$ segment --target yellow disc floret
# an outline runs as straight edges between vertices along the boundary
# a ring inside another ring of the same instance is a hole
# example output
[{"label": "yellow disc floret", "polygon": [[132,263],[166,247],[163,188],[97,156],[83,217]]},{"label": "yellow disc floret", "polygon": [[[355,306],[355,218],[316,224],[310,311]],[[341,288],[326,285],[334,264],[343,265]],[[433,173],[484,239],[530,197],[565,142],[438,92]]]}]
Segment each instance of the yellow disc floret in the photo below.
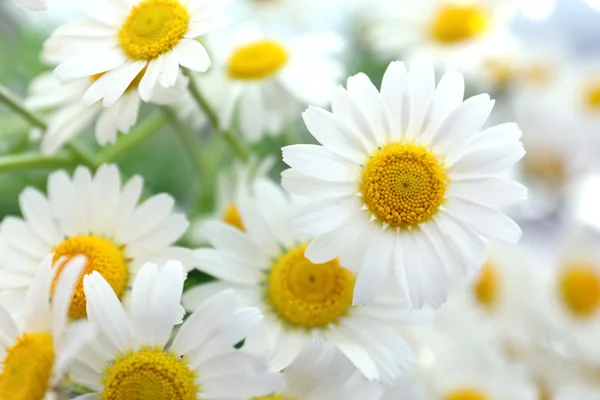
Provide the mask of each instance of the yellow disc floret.
[{"label": "yellow disc floret", "polygon": [[476,300],[483,306],[487,308],[492,308],[497,302],[499,287],[498,289],[498,278],[496,269],[492,263],[489,260],[481,269],[477,280],[473,289]]},{"label": "yellow disc floret", "polygon": [[21,400],[43,400],[49,387],[55,356],[52,335],[46,331],[39,333],[27,333],[18,338],[14,344],[9,348],[3,361],[3,369],[0,373],[0,399]]},{"label": "yellow disc floret", "polygon": [[86,305],[85,296],[83,290],[83,276],[89,274],[93,271],[99,272],[112,288],[119,298],[124,294],[129,280],[129,270],[127,261],[123,253],[123,249],[117,246],[110,241],[103,238],[91,236],[78,236],[69,238],[60,243],[54,250],[54,263],[60,258],[64,256],[67,260],[60,265],[57,275],[58,277],[66,265],[68,260],[77,255],[85,255],[87,259],[87,263],[74,291],[71,306],[69,312],[71,318],[76,319],[86,317]]},{"label": "yellow disc floret", "polygon": [[589,85],[586,90],[585,97],[585,101],[588,108],[589,109],[595,112],[600,111],[600,81]]},{"label": "yellow disc floret", "polygon": [[132,9],[118,34],[118,38],[122,49],[129,58],[135,60],[152,60],[165,53],[170,51],[181,41],[188,29],[190,17],[187,10],[179,0],[144,0]]},{"label": "yellow disc floret", "polygon": [[452,392],[444,397],[444,400],[488,400],[488,397],[481,392],[477,390],[473,389],[461,389]]},{"label": "yellow disc floret", "polygon": [[489,15],[484,9],[476,5],[469,5],[445,4],[437,12],[431,26],[431,36],[437,42],[444,44],[454,44],[475,38],[483,34],[487,29],[489,25]]},{"label": "yellow disc floret", "polygon": [[589,317],[597,313],[600,308],[600,274],[594,267],[583,264],[577,264],[568,267],[562,273],[559,279],[560,294],[564,304],[571,313],[578,317]]},{"label": "yellow disc floret", "polygon": [[105,376],[103,400],[195,400],[200,389],[196,384],[196,374],[189,368],[184,359],[179,359],[176,355],[164,352],[161,348],[143,348],[138,351],[120,356],[105,371]]},{"label": "yellow disc floret", "polygon": [[337,258],[323,264],[314,264],[303,255],[307,245],[302,245],[286,252],[275,262],[268,277],[267,288],[268,301],[279,318],[292,326],[302,328],[324,328],[328,325],[336,323],[340,318],[346,314],[351,306],[354,287],[354,277],[348,270],[340,266]]},{"label": "yellow disc floret", "polygon": [[444,198],[447,180],[445,171],[432,154],[425,148],[416,145],[395,143],[386,146],[375,153],[367,163],[363,173],[362,186],[362,193],[367,206],[374,215],[381,221],[395,227],[406,227],[419,224],[428,220],[436,213]]},{"label": "yellow disc floret", "polygon": [[230,204],[225,210],[222,215],[221,220],[226,223],[235,227],[245,232],[245,228],[237,207],[233,204]]},{"label": "yellow disc floret", "polygon": [[276,73],[279,69],[285,65],[288,59],[288,53],[281,45],[273,41],[265,40],[246,45],[237,49],[230,58],[228,66],[228,72],[229,76],[236,79],[249,80],[255,80],[267,78]]}]

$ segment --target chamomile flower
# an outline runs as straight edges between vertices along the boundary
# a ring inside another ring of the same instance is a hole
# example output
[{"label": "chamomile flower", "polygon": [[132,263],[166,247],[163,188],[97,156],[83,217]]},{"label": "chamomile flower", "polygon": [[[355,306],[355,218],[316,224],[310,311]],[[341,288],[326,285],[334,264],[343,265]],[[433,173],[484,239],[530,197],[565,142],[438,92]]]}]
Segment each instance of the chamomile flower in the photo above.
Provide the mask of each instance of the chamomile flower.
[{"label": "chamomile flower", "polygon": [[600,348],[596,339],[600,333],[600,255],[597,244],[600,234],[591,228],[583,227],[578,227],[566,234],[555,270],[544,280],[540,280],[539,285],[543,289],[539,307],[540,313],[545,319],[546,324],[544,330],[546,337],[550,336],[549,345],[574,359],[578,359],[599,366]]},{"label": "chamomile flower", "polygon": [[329,344],[321,342],[316,342],[300,353],[293,363],[283,371],[284,387],[278,392],[269,396],[258,398],[262,400],[289,399],[302,400],[323,399],[332,400],[378,400],[382,391],[381,386],[376,383],[368,381],[360,375],[354,366],[334,347]]},{"label": "chamomile flower", "polygon": [[[40,76],[32,82],[29,88],[29,95],[25,103],[32,110],[48,111],[50,115],[48,121],[48,128],[43,137],[41,144],[41,151],[46,154],[53,154],[71,139],[82,132],[96,120],[95,127],[95,136],[98,143],[103,146],[109,143],[115,143],[117,139],[117,132],[127,133],[136,123],[141,100],[137,90],[141,76],[141,72],[131,83],[123,95],[111,107],[103,108],[100,102],[87,106],[81,103],[81,98],[85,92],[99,77],[83,78],[63,86],[56,79],[52,74],[48,73]],[[150,101],[157,104],[170,104],[178,101],[185,92],[187,80],[181,75],[176,85],[168,89],[157,87]]]},{"label": "chamomile flower", "polygon": [[[48,179],[48,198],[34,188],[26,188],[19,197],[23,219],[11,216],[5,217],[0,226],[0,299],[6,299],[14,312],[19,312],[24,295],[34,276],[37,266],[49,253],[53,253],[55,262],[64,257],[68,259],[80,254],[87,256],[86,274],[96,271],[103,275],[122,301],[127,295],[129,286],[140,266],[146,261],[161,262],[171,259],[178,259],[190,266],[191,250],[171,246],[183,235],[189,224],[184,214],[173,213],[174,200],[167,194],[155,195],[138,205],[144,182],[139,176],[133,177],[122,186],[118,168],[114,165],[102,165],[93,177],[88,169],[79,166],[71,179],[64,171],[53,172]],[[82,276],[74,292],[69,314],[74,319],[86,317],[86,300],[83,290]],[[63,262],[60,267],[61,274],[66,268]]]},{"label": "chamomile flower", "polygon": [[240,131],[248,140],[255,141],[261,139],[264,134],[277,135],[296,119],[303,106],[307,104],[327,104],[331,94],[342,73],[341,63],[334,57],[341,52],[343,45],[342,39],[336,35],[327,33],[315,33],[299,35],[288,39],[266,34],[254,25],[245,25],[236,30],[211,37],[210,47],[214,52],[215,65],[212,71],[201,79],[198,85],[214,99],[213,104],[219,115],[222,128],[228,128],[237,114]]},{"label": "chamomile flower", "polygon": [[179,317],[179,305],[185,278],[184,270],[179,262],[169,261],[160,272],[155,264],[144,264],[133,285],[130,315],[126,313],[110,285],[97,271],[84,278],[85,293],[88,299],[87,307],[90,323],[98,329],[100,340],[78,359],[74,369],[75,379],[93,390],[95,394],[83,395],[76,399],[145,400],[241,399],[268,394],[281,389],[281,378],[278,373],[270,372],[267,363],[262,359],[234,348],[261,318],[259,311],[253,308],[239,308],[237,298],[231,291],[218,294],[199,306],[180,327],[170,343],[170,338]]},{"label": "chamomile flower", "polygon": [[74,356],[93,338],[93,332],[86,320],[68,324],[68,313],[71,295],[85,263],[84,257],[76,257],[69,261],[65,272],[56,277],[56,267],[52,267],[52,257],[48,256],[44,259],[33,277],[24,302],[23,329],[19,329],[10,314],[4,307],[0,306],[0,382],[0,398],[15,400],[56,400],[55,391],[60,385]]},{"label": "chamomile flower", "polygon": [[237,204],[241,203],[251,195],[254,179],[266,177],[273,166],[275,161],[273,157],[267,157],[261,160],[253,156],[248,163],[234,162],[232,168],[224,170],[217,175],[217,183],[216,187],[214,212],[209,215],[205,215],[198,218],[192,223],[189,236],[194,242],[206,244],[206,239],[202,233],[204,222],[212,220],[220,220],[243,231],[245,229],[241,220]]},{"label": "chamomile flower", "polygon": [[526,197],[526,187],[499,175],[519,160],[525,152],[519,140],[521,133],[515,124],[504,124],[481,130],[495,103],[485,94],[472,97],[463,102],[464,82],[461,74],[453,73],[444,74],[436,89],[433,68],[429,66],[414,67],[408,72],[402,63],[394,62],[387,68],[380,94],[365,74],[359,74],[348,79],[348,91],[340,87],[332,99],[333,113],[312,106],[302,115],[309,130],[322,145],[294,145],[283,148],[283,159],[292,168],[282,173],[283,185],[289,192],[310,197],[312,201],[294,217],[293,228],[312,237],[305,256],[314,263],[324,263],[339,257],[343,264],[360,271],[355,288],[354,303],[363,304],[373,299],[387,281],[394,281],[398,292],[406,294],[416,309],[428,304],[438,307],[446,300],[451,283],[481,266],[487,255],[483,238],[507,242],[517,242],[522,234],[518,225],[500,211],[499,207],[520,202]]},{"label": "chamomile flower", "polygon": [[265,313],[265,318],[257,329],[245,339],[245,348],[254,353],[266,355],[275,371],[288,367],[301,351],[315,340],[326,340],[340,349],[368,379],[380,379],[388,382],[411,366],[412,351],[403,338],[399,329],[408,323],[427,321],[430,317],[428,312],[412,312],[403,300],[384,294],[371,304],[363,307],[352,307],[352,300],[356,274],[336,258],[317,265],[303,256],[309,239],[290,231],[287,221],[296,206],[277,185],[265,179],[258,179],[253,190],[254,198],[238,205],[245,232],[219,221],[207,222],[204,227],[205,236],[215,248],[197,249],[198,269],[221,280],[197,286],[184,294],[183,306],[189,310],[214,293],[226,289],[234,288],[249,306],[256,306]]},{"label": "chamomile flower", "polygon": [[102,99],[105,107],[112,106],[137,79],[137,89],[142,100],[149,101],[157,84],[167,88],[175,85],[181,66],[194,71],[205,72],[210,65],[210,59],[203,45],[195,39],[223,23],[220,13],[228,1],[139,0],[131,1],[101,1],[77,3],[90,19],[70,23],[59,28],[48,41],[45,47],[46,55],[66,57],[55,70],[55,75],[63,85],[77,79],[102,74],[85,92],[82,100],[88,105]]},{"label": "chamomile flower", "polygon": [[403,54],[408,58],[426,58],[441,68],[453,68],[466,72],[477,68],[484,57],[502,53],[512,48],[512,40],[507,33],[506,26],[514,12],[514,0],[427,0],[415,2],[410,0],[380,0],[375,2],[364,1],[367,15],[371,15],[372,26],[368,35],[369,42],[378,50],[395,58]]}]

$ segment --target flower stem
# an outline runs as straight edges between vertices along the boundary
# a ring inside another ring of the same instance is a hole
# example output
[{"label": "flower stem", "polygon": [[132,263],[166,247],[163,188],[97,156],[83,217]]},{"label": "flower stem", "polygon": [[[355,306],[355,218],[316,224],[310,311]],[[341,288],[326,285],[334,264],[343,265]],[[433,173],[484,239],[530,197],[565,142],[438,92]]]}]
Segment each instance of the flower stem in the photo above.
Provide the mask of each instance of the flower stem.
[{"label": "flower stem", "polygon": [[47,169],[45,168],[53,169],[71,166],[75,163],[75,160],[67,154],[57,154],[50,156],[46,156],[36,153],[24,153],[26,154],[11,155],[0,157],[0,172],[5,172],[30,169]]},{"label": "flower stem", "polygon": [[190,92],[195,101],[206,115],[211,125],[215,132],[224,139],[234,152],[238,158],[245,162],[248,162],[250,155],[248,150],[234,134],[229,130],[222,130],[220,126],[219,119],[216,113],[201,91],[193,74],[190,70],[185,69],[183,70],[189,81],[189,86]]},{"label": "flower stem", "polygon": [[[4,86],[0,84],[0,102],[5,103],[8,107],[28,121],[30,124],[43,130],[47,130],[47,125],[45,121],[23,105],[23,101],[15,95]],[[92,153],[87,148],[77,141],[72,141],[66,146],[77,158],[81,162],[91,168],[96,169],[99,164]]]},{"label": "flower stem", "polygon": [[207,170],[206,165],[203,161],[204,159],[202,152],[198,145],[198,142],[194,139],[194,134],[186,125],[181,122],[172,109],[165,107],[164,110],[165,114],[178,136],[183,146],[188,153],[190,158],[194,164],[199,176]]},{"label": "flower stem", "polygon": [[155,114],[138,125],[128,134],[120,138],[115,145],[108,147],[99,154],[99,159],[101,163],[107,163],[112,162],[130,150],[138,145],[146,139],[151,136],[166,124],[166,117],[161,113],[155,113]]}]

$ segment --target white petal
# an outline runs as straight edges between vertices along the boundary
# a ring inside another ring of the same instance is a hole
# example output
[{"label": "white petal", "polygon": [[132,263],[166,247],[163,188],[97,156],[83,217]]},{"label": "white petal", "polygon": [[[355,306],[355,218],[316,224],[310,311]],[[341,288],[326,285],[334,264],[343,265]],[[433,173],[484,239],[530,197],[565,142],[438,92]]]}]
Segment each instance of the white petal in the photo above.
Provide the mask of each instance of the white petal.
[{"label": "white petal", "polygon": [[69,309],[73,295],[73,291],[78,283],[84,268],[87,263],[86,256],[75,256],[67,262],[62,269],[52,296],[52,331],[55,339],[64,332],[68,319]]},{"label": "white petal", "polygon": [[165,56],[161,56],[156,59],[149,62],[146,71],[143,76],[138,87],[138,92],[142,100],[146,102],[150,101],[153,95],[155,87],[157,83],[163,67],[162,65],[164,57]]},{"label": "white petal", "polygon": [[174,52],[162,54],[162,70],[160,75],[158,79],[159,84],[166,88],[174,86],[179,72],[179,64]]},{"label": "white petal", "polygon": [[257,284],[262,279],[262,274],[256,266],[243,259],[234,256],[228,253],[211,249],[199,249],[194,252],[197,259],[198,269],[219,279],[234,283],[252,285]]},{"label": "white petal", "polygon": [[422,133],[423,125],[435,93],[435,76],[433,66],[430,64],[412,66],[409,72],[408,82],[410,95],[410,118],[406,135],[408,139],[413,140],[419,137]]},{"label": "white petal", "polygon": [[105,72],[118,67],[126,61],[125,55],[118,51],[113,50],[111,51],[104,51],[91,54],[87,54],[69,59],[63,62],[54,70],[54,75],[63,85],[76,79],[86,77]]},{"label": "white petal", "polygon": [[353,305],[364,305],[374,300],[381,291],[390,275],[392,269],[393,251],[395,240],[395,233],[384,231],[373,237],[369,247],[365,256],[363,267],[357,278],[354,290]]},{"label": "white petal", "polygon": [[116,142],[118,128],[117,127],[117,110],[113,107],[107,109],[103,109],[99,116],[99,117],[95,126],[95,136],[97,141],[100,146],[105,146],[107,143]]},{"label": "white petal", "polygon": [[452,164],[448,166],[448,173],[452,179],[457,179],[463,177],[480,177],[498,174],[505,171],[517,163],[526,153],[521,142],[514,145],[500,149],[488,148],[478,149],[474,149],[457,160]]},{"label": "white petal", "polygon": [[464,84],[464,79],[461,73],[449,71],[441,79],[436,89],[429,115],[425,133],[423,135],[422,142],[429,143],[447,116],[462,103],[465,89]]},{"label": "white petal", "polygon": [[362,109],[366,119],[371,127],[372,132],[375,134],[376,142],[379,145],[387,143],[388,135],[390,131],[390,121],[382,99],[379,93],[368,77],[365,73],[360,73],[347,79],[347,87],[348,92],[356,104]]},{"label": "white petal", "polygon": [[25,298],[22,317],[24,323],[25,331],[48,331],[51,327],[51,316],[49,299],[52,280],[52,255],[48,255],[41,264],[38,269]]},{"label": "white petal", "polygon": [[158,225],[169,216],[174,205],[175,201],[169,194],[160,194],[151,197],[133,211],[127,220],[123,221],[122,225],[115,235],[115,241],[122,243],[128,243],[142,237]]},{"label": "white petal", "polygon": [[242,259],[251,260],[259,264],[267,265],[269,261],[269,256],[263,252],[252,240],[248,235],[236,228],[220,221],[209,221],[204,224],[202,230],[205,236],[212,246],[219,250],[236,255]]},{"label": "white petal", "polygon": [[377,380],[379,377],[378,368],[366,350],[343,334],[339,329],[334,329],[328,332],[327,338],[338,347],[367,379],[372,380]]},{"label": "white petal", "polygon": [[6,216],[0,225],[0,234],[5,242],[19,251],[24,253],[32,257],[39,258],[40,255],[45,256],[50,250],[49,246],[38,237],[33,229],[21,219],[10,216]]},{"label": "white petal", "polygon": [[474,202],[481,205],[494,208],[507,206],[522,202],[527,199],[527,188],[520,183],[506,179],[493,177],[486,178],[478,178],[458,180],[453,181],[448,187],[446,195],[450,197],[455,197]]},{"label": "white petal", "polygon": [[408,74],[404,63],[396,61],[389,65],[383,77],[381,88],[381,96],[388,112],[390,123],[390,128],[389,139],[392,141],[397,141],[401,139],[408,128],[409,116],[409,106]]},{"label": "white petal", "polygon": [[301,173],[308,176],[328,181],[341,182],[351,182],[359,180],[360,166],[345,158],[331,152],[324,147],[316,145],[300,144],[288,146],[282,148],[284,162]]},{"label": "white petal", "polygon": [[265,101],[259,87],[255,85],[251,85],[246,87],[240,98],[238,107],[239,113],[239,121],[241,132],[249,141],[253,142],[258,140],[262,137],[265,130],[266,118]]},{"label": "white petal", "polygon": [[141,344],[151,343],[153,333],[154,317],[150,311],[150,304],[153,298],[153,292],[159,275],[157,264],[146,263],[140,269],[133,284],[131,296],[131,303],[130,308],[132,325],[135,332],[136,336]]},{"label": "white petal", "polygon": [[181,66],[197,72],[205,72],[210,67],[211,63],[208,53],[202,44],[195,40],[182,39],[178,45],[174,48],[173,53]]},{"label": "white petal", "polygon": [[105,233],[109,227],[116,223],[115,218],[116,210],[118,206],[121,183],[119,171],[117,165],[105,165],[100,166],[95,174],[92,186],[92,209],[90,227],[91,233],[95,233],[101,235]]},{"label": "white petal", "polygon": [[183,267],[179,261],[170,261],[162,269],[154,286],[148,310],[152,320],[151,324],[152,328],[150,341],[143,344],[147,344],[161,347],[165,346],[170,336],[174,326],[177,322],[179,318],[179,314],[180,302],[183,291],[183,285],[185,278]]},{"label": "white petal", "polygon": [[288,169],[282,172],[282,185],[288,192],[307,197],[320,198],[343,197],[357,193],[358,191],[357,183],[353,182],[336,182],[326,181],[304,175],[293,169]]},{"label": "white petal", "polygon": [[35,189],[28,187],[23,191],[19,197],[19,201],[22,214],[27,222],[38,234],[47,243],[53,246],[57,244],[62,240],[63,236],[56,225],[48,201],[40,192]]},{"label": "white petal", "polygon": [[369,152],[376,148],[378,135],[373,131],[363,112],[351,97],[349,93],[340,86],[334,92],[332,96],[331,102],[333,114],[346,124],[349,128],[353,130],[356,136],[360,137],[363,141],[364,145],[368,148]]},{"label": "white petal", "polygon": [[313,202],[310,206],[304,208],[291,220],[291,225],[294,230],[310,235],[319,235],[335,229],[341,226],[358,213],[362,212],[360,203],[355,196],[349,196],[338,198],[326,199]]},{"label": "white petal", "polygon": [[4,337],[10,341],[11,343],[14,342],[19,334],[19,331],[15,322],[8,311],[0,304],[0,338]]}]

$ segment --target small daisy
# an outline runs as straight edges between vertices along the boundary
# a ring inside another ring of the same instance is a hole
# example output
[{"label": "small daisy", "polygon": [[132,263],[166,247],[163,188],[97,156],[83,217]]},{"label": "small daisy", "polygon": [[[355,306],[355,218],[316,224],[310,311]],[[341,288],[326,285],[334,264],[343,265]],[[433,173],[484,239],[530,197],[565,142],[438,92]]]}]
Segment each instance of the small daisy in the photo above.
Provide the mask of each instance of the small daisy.
[{"label": "small daisy", "polygon": [[[81,167],[77,168],[72,179],[63,171],[53,172],[48,179],[48,198],[34,188],[26,188],[20,196],[20,202],[23,219],[11,216],[5,217],[0,226],[0,301],[6,301],[5,306],[16,313],[20,311],[22,300],[36,270],[36,265],[50,253],[54,253],[54,261],[81,254],[87,256],[86,275],[96,270],[105,277],[120,299],[126,298],[129,285],[141,265],[146,261],[161,262],[171,259],[178,259],[190,266],[193,261],[191,250],[171,246],[187,230],[188,222],[184,215],[173,213],[174,200],[167,194],[155,195],[138,205],[143,186],[143,180],[138,176],[132,178],[122,186],[118,168],[114,165],[102,165],[93,177],[88,169]],[[74,319],[86,317],[86,301],[83,291],[82,276],[75,290],[69,316]],[[60,267],[61,272],[65,270],[64,263]]]},{"label": "small daisy", "polygon": [[233,291],[223,292],[209,299],[195,310],[178,330],[171,343],[170,339],[179,316],[179,305],[185,278],[184,270],[179,262],[169,261],[160,272],[155,264],[144,264],[133,284],[131,314],[127,315],[110,285],[97,271],[84,278],[85,293],[88,299],[87,307],[90,322],[99,332],[100,339],[94,348],[89,348],[87,354],[82,354],[73,370],[76,380],[92,389],[96,393],[76,397],[82,400],[146,400],[241,399],[268,394],[281,389],[281,378],[278,373],[270,372],[267,363],[260,358],[234,348],[262,318],[256,308],[240,308]]},{"label": "small daisy", "polygon": [[0,372],[0,398],[8,400],[54,400],[72,359],[93,337],[93,331],[85,320],[68,325],[68,312],[71,299],[71,294],[85,263],[85,259],[81,257],[74,258],[68,262],[68,270],[58,276],[53,276],[52,257],[48,256],[42,262],[32,280],[24,302],[23,329],[19,329],[7,310],[0,305]]},{"label": "small daisy", "polygon": [[[115,143],[117,139],[117,132],[127,133],[136,123],[141,100],[137,90],[141,76],[141,72],[114,105],[108,108],[103,108],[100,102],[87,106],[81,103],[81,99],[88,87],[100,77],[83,78],[63,86],[56,79],[52,74],[48,73],[40,76],[33,81],[29,88],[29,95],[25,103],[31,110],[49,111],[48,128],[43,137],[41,144],[41,149],[44,154],[53,154],[74,137],[84,131],[96,120],[95,129],[95,138],[102,147],[108,143]],[[166,89],[157,87],[150,101],[156,104],[169,104],[179,101],[186,91],[186,79],[181,75],[176,86]]]},{"label": "small daisy", "polygon": [[204,227],[206,237],[215,248],[197,249],[198,269],[222,280],[195,287],[184,294],[183,304],[188,311],[214,293],[227,289],[235,289],[249,306],[259,307],[266,315],[261,324],[245,341],[245,348],[254,353],[267,355],[273,369],[280,370],[289,366],[302,350],[315,340],[324,339],[338,347],[367,378],[384,380],[388,382],[411,366],[412,352],[398,329],[409,322],[420,322],[429,318],[429,312],[412,312],[402,300],[383,295],[371,304],[361,307],[352,307],[352,298],[356,275],[337,259],[318,264],[311,262],[303,255],[309,240],[290,231],[287,221],[296,206],[277,185],[265,179],[257,179],[254,189],[254,198],[238,205],[245,232],[219,221],[207,222]]},{"label": "small daisy", "polygon": [[260,140],[264,134],[277,135],[296,119],[302,108],[307,104],[327,104],[331,94],[340,79],[343,70],[340,62],[334,58],[343,49],[343,40],[335,34],[318,33],[306,34],[286,39],[267,35],[254,25],[245,25],[235,31],[211,37],[210,48],[214,51],[215,67],[212,72],[200,79],[199,85],[211,98],[218,112],[223,130],[229,128],[237,111],[239,129],[250,141]]},{"label": "small daisy", "polygon": [[563,233],[565,237],[559,257],[557,266],[545,280],[540,280],[538,284],[542,289],[542,295],[539,301],[539,311],[546,323],[541,337],[550,338],[547,342],[552,347],[571,358],[576,359],[600,366],[600,346],[597,339],[600,334],[600,252],[597,245],[600,235],[597,231],[584,227],[577,227],[568,233]]},{"label": "small daisy", "polygon": [[482,265],[486,255],[483,238],[509,242],[518,242],[522,232],[516,223],[499,211],[500,207],[520,202],[526,198],[526,187],[499,175],[520,160],[525,152],[519,140],[521,133],[515,124],[504,124],[481,130],[495,104],[486,93],[463,101],[464,85],[462,75],[450,72],[444,75],[436,88],[433,68],[429,66],[413,67],[408,73],[403,63],[393,62],[386,71],[380,94],[365,74],[359,74],[348,79],[348,91],[340,87],[332,99],[332,113],[312,106],[302,115],[309,131],[322,145],[294,145],[283,148],[283,159],[292,168],[282,173],[283,185],[289,192],[313,198],[311,204],[299,213],[293,223],[294,228],[313,237],[305,254],[314,263],[324,263],[339,256],[344,265],[360,270],[355,289],[355,303],[362,304],[374,298],[386,281],[395,280],[399,292],[407,294],[414,308],[422,308],[427,303],[437,308],[446,300],[451,282]]},{"label": "small daisy", "polygon": [[203,233],[203,226],[205,222],[217,219],[222,221],[243,231],[245,230],[239,213],[238,204],[242,202],[249,197],[255,179],[266,177],[273,167],[275,160],[273,157],[267,157],[261,160],[253,156],[248,163],[234,162],[232,168],[223,170],[217,175],[214,212],[209,215],[204,215],[196,219],[192,224],[189,235],[194,242],[201,244],[208,244]]},{"label": "small daisy", "polygon": [[106,107],[112,106],[135,80],[139,79],[138,90],[141,100],[150,101],[156,85],[170,87],[175,85],[181,67],[200,72],[206,71],[210,65],[210,59],[203,45],[195,39],[223,23],[219,15],[228,2],[215,0],[208,1],[194,0],[149,0],[121,1],[101,0],[97,1],[77,3],[91,19],[70,23],[59,28],[45,46],[46,55],[66,57],[55,70],[55,75],[61,83],[65,84],[80,78],[103,74],[86,91],[83,98],[86,104],[92,104],[101,99]]},{"label": "small daisy", "polygon": [[315,399],[330,400],[378,400],[382,390],[378,384],[367,380],[358,374],[356,369],[335,347],[322,342],[316,342],[308,347],[296,358],[292,364],[283,371],[284,387],[278,392],[269,396],[258,398],[262,400],[290,399],[301,400],[311,400]]},{"label": "small daisy", "polygon": [[409,0],[380,0],[375,2],[364,1],[367,15],[371,15],[372,24],[367,37],[370,43],[381,52],[395,58],[403,54],[408,58],[426,58],[441,68],[454,68],[465,72],[477,68],[484,57],[502,53],[512,48],[512,40],[507,32],[507,24],[514,12],[514,0],[425,0],[416,2]]}]

